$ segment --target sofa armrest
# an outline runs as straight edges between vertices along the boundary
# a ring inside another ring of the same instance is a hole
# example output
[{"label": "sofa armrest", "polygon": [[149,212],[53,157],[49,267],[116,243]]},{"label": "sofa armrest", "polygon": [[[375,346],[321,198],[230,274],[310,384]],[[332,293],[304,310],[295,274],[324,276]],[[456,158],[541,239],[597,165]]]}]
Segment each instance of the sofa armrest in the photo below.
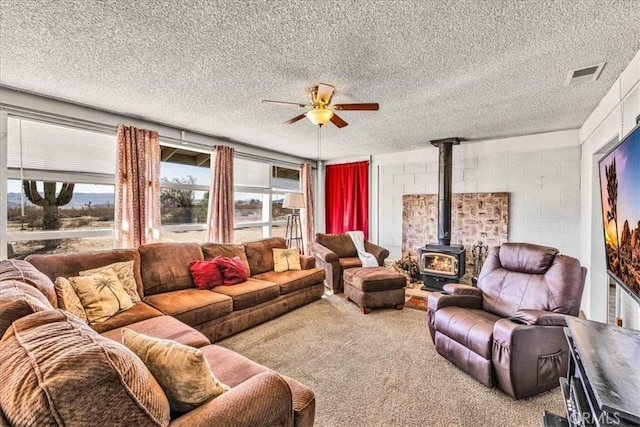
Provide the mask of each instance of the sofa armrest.
[{"label": "sofa armrest", "polygon": [[482,297],[482,291],[476,287],[470,285],[455,283],[451,283],[443,285],[444,294],[455,295],[464,295],[477,296]]},{"label": "sofa armrest", "polygon": [[172,421],[169,426],[176,427],[202,427],[215,425],[236,426],[276,425],[283,426],[293,426],[293,411],[292,394],[290,388],[284,379],[274,372],[268,371],[255,376],[233,388],[229,391]]},{"label": "sofa armrest", "polygon": [[457,295],[453,295],[441,292],[433,292],[428,296],[427,313],[428,325],[432,340],[435,345],[435,321],[436,313],[439,309],[450,306],[454,306],[471,309],[480,309],[482,306],[482,294],[478,295],[461,294]]},{"label": "sofa armrest", "polygon": [[501,389],[513,397],[519,399],[528,397],[556,387],[560,377],[566,375],[568,364],[568,346],[562,326],[544,325],[530,325],[517,318],[506,318],[495,322],[493,332],[492,362],[497,381]]},{"label": "sofa armrest", "polygon": [[566,315],[559,313],[555,313],[542,310],[526,309],[519,309],[515,315],[515,319],[529,325],[565,326],[567,326],[566,321]]},{"label": "sofa armrest", "polygon": [[306,270],[311,269],[316,267],[316,260],[314,256],[310,256],[300,255],[300,262],[301,268],[302,270]]},{"label": "sofa armrest", "polygon": [[387,249],[367,241],[364,243],[365,251],[375,256],[378,262],[379,266],[384,266],[384,261],[389,255],[389,250]]},{"label": "sofa armrest", "polygon": [[444,307],[451,306],[473,309],[480,309],[482,306],[482,295],[471,295],[467,294],[453,295],[447,294],[440,292],[433,292],[429,295],[428,302],[428,309],[431,310],[436,311]]},{"label": "sofa armrest", "polygon": [[332,292],[337,293],[341,292],[341,279],[340,275],[342,270],[339,263],[339,258],[337,254],[326,247],[317,242],[310,242],[308,245],[309,252],[315,257],[317,266],[325,270],[325,279],[326,285]]},{"label": "sofa armrest", "polygon": [[324,246],[316,242],[309,242],[308,246],[310,253],[317,258],[327,263],[338,262],[339,258],[337,254]]}]

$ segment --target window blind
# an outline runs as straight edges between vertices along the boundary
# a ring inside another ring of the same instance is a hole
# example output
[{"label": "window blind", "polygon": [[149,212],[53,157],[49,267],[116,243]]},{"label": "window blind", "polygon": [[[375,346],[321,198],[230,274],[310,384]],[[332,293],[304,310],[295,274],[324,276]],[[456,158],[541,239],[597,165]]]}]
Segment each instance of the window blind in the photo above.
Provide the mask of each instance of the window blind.
[{"label": "window blind", "polygon": [[115,175],[116,136],[71,127],[12,117],[8,117],[7,126],[7,137],[8,143],[7,164],[8,168],[54,171],[78,172],[108,174]]}]

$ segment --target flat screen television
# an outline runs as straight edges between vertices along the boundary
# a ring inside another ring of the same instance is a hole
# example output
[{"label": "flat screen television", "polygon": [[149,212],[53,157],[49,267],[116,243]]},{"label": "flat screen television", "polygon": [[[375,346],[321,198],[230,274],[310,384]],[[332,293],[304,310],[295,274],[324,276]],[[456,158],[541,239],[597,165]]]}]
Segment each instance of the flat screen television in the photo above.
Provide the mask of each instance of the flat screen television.
[{"label": "flat screen television", "polygon": [[602,208],[607,269],[609,275],[640,303],[640,125],[637,125],[627,136],[599,161],[599,171],[601,187]]}]

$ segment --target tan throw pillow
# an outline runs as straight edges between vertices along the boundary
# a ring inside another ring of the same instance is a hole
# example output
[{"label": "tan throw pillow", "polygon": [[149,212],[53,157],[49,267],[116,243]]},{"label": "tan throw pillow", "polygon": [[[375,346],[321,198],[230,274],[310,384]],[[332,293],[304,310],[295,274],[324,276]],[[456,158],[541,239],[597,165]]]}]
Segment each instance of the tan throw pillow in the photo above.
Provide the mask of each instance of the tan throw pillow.
[{"label": "tan throw pillow", "polygon": [[274,272],[281,272],[291,270],[301,270],[300,257],[300,252],[298,248],[286,249],[277,249],[273,248]]},{"label": "tan throw pillow", "polygon": [[132,302],[135,303],[141,301],[141,299],[137,291],[137,285],[134,273],[134,261],[128,261],[124,262],[119,262],[93,269],[78,272],[80,276],[89,275],[94,273],[103,271],[106,269],[112,269],[122,284],[125,290],[130,297]]},{"label": "tan throw pillow", "polygon": [[89,323],[86,313],[79,298],[68,279],[59,276],[55,281],[55,290],[59,308],[75,315],[85,323]]},{"label": "tan throw pillow", "polygon": [[72,286],[79,298],[85,311],[90,324],[94,325],[105,321],[118,312],[129,309],[133,306],[131,299],[124,289],[114,271],[109,268],[104,271],[85,276],[73,277],[69,279]]},{"label": "tan throw pillow", "polygon": [[207,401],[220,395],[231,388],[217,380],[202,352],[198,349],[181,344],[171,340],[156,338],[137,333],[127,328],[122,328],[122,343],[137,355],[144,363],[154,376],[166,394],[172,411],[185,412],[195,408]]}]

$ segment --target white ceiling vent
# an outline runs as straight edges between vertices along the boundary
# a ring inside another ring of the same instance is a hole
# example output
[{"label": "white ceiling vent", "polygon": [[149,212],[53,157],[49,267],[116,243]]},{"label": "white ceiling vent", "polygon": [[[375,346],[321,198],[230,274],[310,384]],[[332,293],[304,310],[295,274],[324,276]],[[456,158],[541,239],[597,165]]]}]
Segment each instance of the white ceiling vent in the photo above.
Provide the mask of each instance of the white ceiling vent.
[{"label": "white ceiling vent", "polygon": [[565,86],[573,85],[585,82],[595,81],[599,76],[602,70],[606,63],[599,64],[570,71],[566,81]]}]

